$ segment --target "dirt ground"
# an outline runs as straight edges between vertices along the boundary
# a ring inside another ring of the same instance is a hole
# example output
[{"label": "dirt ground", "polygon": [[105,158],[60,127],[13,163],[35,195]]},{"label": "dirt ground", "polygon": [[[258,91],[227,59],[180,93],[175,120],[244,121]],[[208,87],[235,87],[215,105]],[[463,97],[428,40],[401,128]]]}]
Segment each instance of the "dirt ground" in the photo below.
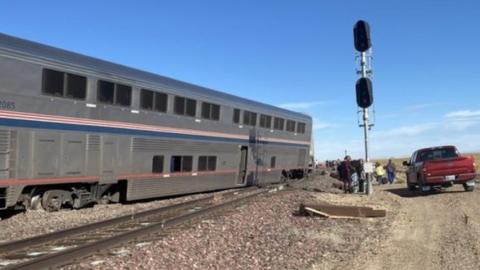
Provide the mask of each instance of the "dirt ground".
[{"label": "dirt ground", "polygon": [[[374,204],[383,203],[388,212],[387,219],[391,222],[380,241],[372,242],[367,238],[350,259],[343,263],[328,265],[319,263],[312,268],[317,269],[420,269],[424,270],[435,269],[480,269],[480,191],[464,192],[462,186],[457,186],[424,196],[418,192],[411,193],[401,184],[375,186],[375,193],[367,200]],[[356,198],[340,197],[339,202],[353,202]]]},{"label": "dirt ground", "polygon": [[[187,227],[178,234],[173,234],[145,245],[127,244],[121,247],[124,255],[86,259],[82,268],[93,269],[310,269],[314,270],[335,269],[386,269],[390,270],[403,269],[480,269],[480,186],[473,192],[464,192],[462,185],[425,195],[407,191],[405,184],[379,185],[374,186],[374,193],[370,197],[363,194],[345,194],[338,188],[338,181],[326,175],[318,175],[290,185],[296,189],[283,193],[272,193],[240,206],[223,215]],[[48,213],[48,218],[39,219],[36,211],[16,215],[0,222],[4,231],[0,238],[17,233],[16,238],[22,238],[31,235],[17,228],[29,224],[29,229],[41,234],[47,223],[50,228],[77,221],[81,217],[96,217],[119,209],[127,211],[135,205],[108,205],[74,211],[63,211],[56,213]],[[387,210],[387,216],[382,218],[338,219],[299,216],[295,214],[301,202],[326,202],[331,204],[365,206]],[[147,208],[156,202],[144,204]]]}]

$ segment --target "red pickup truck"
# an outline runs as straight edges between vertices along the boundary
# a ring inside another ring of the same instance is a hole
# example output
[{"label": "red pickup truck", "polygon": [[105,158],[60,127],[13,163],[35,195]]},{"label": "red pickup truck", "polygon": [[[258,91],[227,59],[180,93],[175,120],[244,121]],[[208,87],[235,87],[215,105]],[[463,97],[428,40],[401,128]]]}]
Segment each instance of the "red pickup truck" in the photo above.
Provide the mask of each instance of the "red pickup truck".
[{"label": "red pickup truck", "polygon": [[439,147],[426,148],[415,151],[412,155],[409,161],[404,161],[403,165],[409,167],[406,173],[407,179],[407,186],[409,190],[415,190],[417,186],[423,191],[428,191],[435,187],[449,187],[455,184],[462,184],[466,191],[473,191],[475,187],[475,180],[476,175],[475,162],[473,157],[460,155],[455,146],[441,146]]}]

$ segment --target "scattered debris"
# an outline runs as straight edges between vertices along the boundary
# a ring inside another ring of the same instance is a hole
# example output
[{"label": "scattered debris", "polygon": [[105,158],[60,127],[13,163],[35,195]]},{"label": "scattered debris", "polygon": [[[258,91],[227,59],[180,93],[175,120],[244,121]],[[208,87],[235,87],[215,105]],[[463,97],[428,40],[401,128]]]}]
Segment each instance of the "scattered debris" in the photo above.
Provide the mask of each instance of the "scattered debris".
[{"label": "scattered debris", "polygon": [[50,250],[55,251],[62,251],[67,249],[69,247],[63,246],[56,246],[58,247],[54,247]]},{"label": "scattered debris", "polygon": [[151,244],[151,242],[140,242],[142,243],[138,243],[134,246],[139,247],[143,247]]},{"label": "scattered debris", "polygon": [[324,217],[329,218],[354,218],[377,217],[386,217],[386,210],[375,210],[372,208],[368,207],[348,206],[334,205],[323,203],[325,204],[300,204],[299,214],[308,216],[315,215]]},{"label": "scattered debris", "polygon": [[0,261],[0,266],[6,266],[19,263],[19,260],[4,260]]},{"label": "scattered debris", "polygon": [[95,266],[105,263],[105,261],[103,260],[95,260],[97,261],[92,261],[90,264],[90,265]]},{"label": "scattered debris", "polygon": [[469,220],[469,216],[468,215],[464,213],[463,216],[464,214],[464,221],[465,225],[467,225]]},{"label": "scattered debris", "polygon": [[33,257],[34,257],[47,253],[45,252],[31,252],[26,255]]},{"label": "scattered debris", "polygon": [[117,250],[110,253],[110,254],[122,257],[128,255],[130,253],[129,250],[125,249],[119,249],[121,250]]}]

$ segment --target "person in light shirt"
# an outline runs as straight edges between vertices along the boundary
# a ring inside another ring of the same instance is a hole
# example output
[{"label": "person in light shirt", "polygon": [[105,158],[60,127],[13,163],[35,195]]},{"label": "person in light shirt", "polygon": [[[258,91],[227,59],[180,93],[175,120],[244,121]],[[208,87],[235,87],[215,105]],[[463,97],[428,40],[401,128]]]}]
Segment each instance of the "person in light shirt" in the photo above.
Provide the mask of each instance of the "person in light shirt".
[{"label": "person in light shirt", "polygon": [[382,184],[386,184],[386,172],[383,166],[378,162],[374,165],[376,165],[375,171],[375,175],[378,183]]}]

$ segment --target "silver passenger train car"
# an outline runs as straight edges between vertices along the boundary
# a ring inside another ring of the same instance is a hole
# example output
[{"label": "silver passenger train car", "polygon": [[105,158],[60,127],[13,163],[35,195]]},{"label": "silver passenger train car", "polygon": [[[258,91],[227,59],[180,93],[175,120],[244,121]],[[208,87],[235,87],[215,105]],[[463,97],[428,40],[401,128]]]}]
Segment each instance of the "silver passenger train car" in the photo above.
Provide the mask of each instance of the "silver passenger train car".
[{"label": "silver passenger train car", "polygon": [[301,176],[308,167],[308,156],[311,138],[312,120],[309,116],[109,62],[9,36],[0,33],[0,209],[41,206],[52,212],[64,206],[76,208],[99,201],[126,201],[239,187],[280,181],[282,177]]}]

